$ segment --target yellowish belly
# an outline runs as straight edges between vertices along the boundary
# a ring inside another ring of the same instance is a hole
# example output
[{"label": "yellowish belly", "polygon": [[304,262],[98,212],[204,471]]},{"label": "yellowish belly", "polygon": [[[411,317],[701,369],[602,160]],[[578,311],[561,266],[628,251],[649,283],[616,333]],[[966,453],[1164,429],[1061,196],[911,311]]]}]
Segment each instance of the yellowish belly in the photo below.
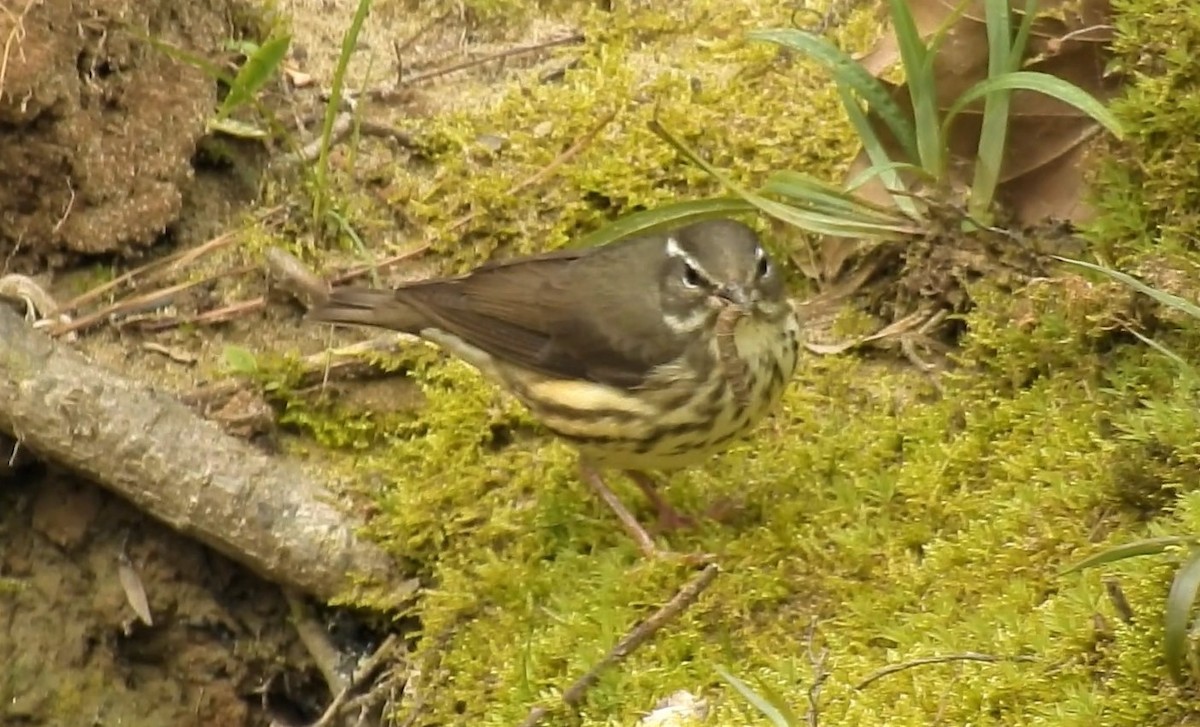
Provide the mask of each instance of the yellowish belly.
[{"label": "yellowish belly", "polygon": [[[639,470],[674,470],[702,462],[747,434],[778,404],[798,362],[798,324],[788,328],[785,344],[780,346],[778,329],[739,331],[736,338],[738,356],[747,362],[746,396],[739,399],[729,379],[717,378],[707,382],[685,382],[692,393],[686,402],[670,407],[671,386],[660,391],[631,393],[587,382],[537,382],[522,399],[550,430],[573,444],[587,460],[599,467]],[[571,407],[558,410],[537,404],[547,398],[573,402]],[[558,396],[546,397],[552,388]]]},{"label": "yellowish belly", "polygon": [[[639,470],[672,470],[696,464],[723,450],[750,431],[778,402],[798,363],[799,323],[789,316],[782,346],[778,328],[755,320],[737,327],[734,338],[738,358],[746,362],[747,379],[739,397],[728,376],[715,376],[703,381],[688,378],[685,368],[666,365],[651,378],[654,384],[643,390],[632,392],[592,382],[554,379],[500,365],[491,356],[439,331],[422,331],[422,335],[459,355],[517,396],[549,430],[574,445],[589,462],[597,467]],[[714,344],[711,356],[719,356]]]}]

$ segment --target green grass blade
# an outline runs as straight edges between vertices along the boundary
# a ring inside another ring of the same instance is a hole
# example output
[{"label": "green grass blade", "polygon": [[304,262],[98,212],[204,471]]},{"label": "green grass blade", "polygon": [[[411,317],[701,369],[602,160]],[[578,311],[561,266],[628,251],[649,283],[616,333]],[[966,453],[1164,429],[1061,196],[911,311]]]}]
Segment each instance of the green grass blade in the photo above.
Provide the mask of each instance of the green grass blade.
[{"label": "green grass blade", "polygon": [[1150,297],[1160,304],[1176,309],[1191,317],[1200,319],[1200,306],[1180,297],[1152,287],[1125,273],[1099,265],[1079,260],[1056,256],[1055,259],[1100,273],[1114,280],[1122,283]]},{"label": "green grass blade", "polygon": [[888,162],[882,165],[873,165],[857,174],[846,182],[846,190],[851,191],[857,189],[875,177],[883,175],[888,172],[893,172],[902,170],[911,172],[919,176],[929,178],[927,173],[917,165],[906,162]]},{"label": "green grass blade", "polygon": [[1197,380],[1197,371],[1190,363],[1177,353],[1163,344],[1132,329],[1126,329],[1132,334],[1144,343],[1170,359],[1179,366],[1184,375],[1193,380]]},{"label": "green grass blade", "polygon": [[905,220],[899,217],[893,210],[879,206],[859,198],[851,193],[804,174],[791,171],[782,171],[771,175],[760,190],[761,194],[773,194],[792,199],[829,213],[845,215],[847,219],[869,222],[904,224]]},{"label": "green grass blade", "polygon": [[1065,575],[1116,562],[1130,558],[1164,553],[1169,547],[1197,542],[1195,537],[1166,536],[1140,540],[1111,547],[1093,555],[1061,571],[1059,575]]},{"label": "green grass blade", "polygon": [[624,238],[641,234],[647,234],[660,230],[703,220],[756,211],[757,207],[740,197],[729,196],[705,199],[682,201],[624,215],[592,232],[571,242],[571,247],[588,247],[606,244]]},{"label": "green grass blade", "polygon": [[859,106],[857,101],[847,89],[839,86],[839,90],[846,112],[859,135],[865,150],[874,167],[880,169],[880,178],[898,209],[915,221],[923,218],[912,197],[891,191],[907,192],[907,186],[897,172],[889,166],[893,161],[874,132],[866,115]]},{"label": "green grass blade", "polygon": [[1190,616],[1197,594],[1200,589],[1200,550],[1193,550],[1188,558],[1177,570],[1167,597],[1164,621],[1164,658],[1170,675],[1178,685],[1185,682],[1184,668],[1188,647],[1188,635]]},{"label": "green grass blade", "polygon": [[857,236],[877,239],[908,233],[904,226],[868,225],[847,220],[843,217],[804,210],[768,199],[744,188],[698,155],[656,121],[651,121],[650,129],[690,161],[703,169],[715,178],[725,187],[763,212],[794,226],[814,233],[838,236]]},{"label": "green grass blade", "polygon": [[892,98],[886,87],[850,56],[824,38],[807,32],[795,29],[768,29],[749,32],[748,37],[753,40],[769,42],[794,50],[814,59],[827,69],[839,87],[846,86],[867,102],[869,109],[888,127],[910,160],[915,162],[919,157],[916,137],[911,122]]},{"label": "green grass blade", "polygon": [[1027,0],[1023,13],[1022,20],[1015,38],[1009,55],[1010,61],[1009,67],[1004,71],[1016,71],[1021,67],[1028,41],[1036,14],[1039,0]]},{"label": "green grass blade", "polygon": [[319,152],[314,172],[313,220],[319,230],[323,221],[326,202],[328,167],[333,126],[340,109],[346,72],[352,55],[357,47],[357,41],[366,18],[370,13],[371,0],[359,0],[350,25],[344,34],[337,63],[334,70],[329,95],[325,108]]},{"label": "green grass blade", "polygon": [[263,86],[274,76],[290,46],[291,36],[285,34],[270,38],[253,50],[239,69],[231,85],[216,114],[217,119],[223,119],[234,110],[254,97]]},{"label": "green grass blade", "polygon": [[[1002,90],[990,93],[986,97],[968,212],[974,217],[990,222],[990,208],[997,187],[1007,138],[1010,103],[1010,92]],[[995,77],[1011,70],[1011,35],[1009,0],[985,0],[986,27],[989,47],[989,77]],[[942,133],[949,137],[949,127],[943,127]]]},{"label": "green grass blade", "polygon": [[1026,71],[1015,71],[986,79],[976,84],[962,94],[954,103],[943,121],[943,128],[949,128],[950,121],[969,104],[982,97],[997,91],[1026,90],[1042,93],[1074,107],[1085,113],[1103,126],[1118,139],[1124,138],[1124,133],[1119,121],[1101,102],[1076,85],[1057,77],[1045,73]]},{"label": "green grass blade", "polygon": [[912,103],[917,141],[918,157],[914,160],[939,179],[943,173],[944,144],[938,119],[936,84],[933,69],[933,55],[922,40],[906,0],[889,0],[894,31],[905,71],[906,82]]},{"label": "green grass blade", "polygon": [[774,727],[799,727],[799,720],[789,721],[785,713],[752,689],[744,682],[720,666],[714,668],[720,676],[744,699],[769,720]]}]

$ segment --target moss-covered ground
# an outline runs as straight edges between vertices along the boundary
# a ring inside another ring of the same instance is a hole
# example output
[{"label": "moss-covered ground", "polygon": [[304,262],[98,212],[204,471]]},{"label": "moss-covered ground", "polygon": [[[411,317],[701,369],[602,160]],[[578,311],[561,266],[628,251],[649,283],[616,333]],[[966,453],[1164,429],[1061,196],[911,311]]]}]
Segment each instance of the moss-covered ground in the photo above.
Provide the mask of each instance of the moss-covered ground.
[{"label": "moss-covered ground", "polygon": [[[1200,408],[1177,366],[1120,329],[1132,297],[1125,289],[1065,275],[1002,297],[980,282],[954,370],[934,381],[908,367],[851,355],[806,358],[777,416],[726,456],[672,478],[666,492],[677,506],[698,512],[717,500],[731,503],[732,519],[668,537],[672,549],[716,553],[723,572],[698,603],[587,692],[580,725],[631,725],[659,699],[683,688],[710,699],[709,725],[764,723],[715,673],[717,665],[776,688],[802,713],[815,675],[805,638],[827,651],[819,725],[1180,725],[1200,720],[1196,694],[1169,682],[1161,657],[1161,612],[1171,576],[1171,558],[1149,558],[1067,576],[1059,571],[1103,547],[1151,535],[1200,531]],[[419,168],[363,159],[340,183],[341,210],[368,234],[388,228],[431,240],[441,270],[460,270],[487,257],[558,246],[616,212],[713,191],[712,181],[685,165],[644,127],[653,114],[721,167],[752,181],[777,168],[802,168],[834,178],[853,150],[834,92],[815,68],[742,41],[746,29],[787,24],[790,12],[777,3],[621,3],[613,13],[581,6],[539,8],[585,29],[580,61],[560,82],[512,79],[494,103],[412,123],[427,163]],[[574,456],[466,365],[422,352],[409,364],[426,400],[418,413],[367,414],[292,400],[287,418],[334,450],[332,467],[375,500],[372,532],[428,585],[411,611],[425,633],[415,655],[426,724],[515,725],[536,703],[548,703],[692,575],[684,566],[647,561],[575,477]],[[1133,133],[1101,171],[1090,240],[1111,259],[1197,298],[1195,232],[1200,209],[1200,11],[1194,3],[1121,0],[1118,4],[1119,52],[1134,81],[1117,109]],[[587,150],[564,165],[548,183],[514,196],[508,190],[546,165],[610,113],[618,114]],[[996,656],[996,661],[919,666],[856,687],[878,668],[904,661],[967,652]],[[1200,327],[1170,317],[1153,335],[1200,362]],[[840,40],[865,48],[870,20],[847,25]],[[649,519],[636,491],[620,482],[620,492]],[[507,140],[499,152],[477,141],[485,133]],[[1118,588],[1132,609],[1132,620],[1112,603]],[[548,724],[571,723],[560,711]]]}]

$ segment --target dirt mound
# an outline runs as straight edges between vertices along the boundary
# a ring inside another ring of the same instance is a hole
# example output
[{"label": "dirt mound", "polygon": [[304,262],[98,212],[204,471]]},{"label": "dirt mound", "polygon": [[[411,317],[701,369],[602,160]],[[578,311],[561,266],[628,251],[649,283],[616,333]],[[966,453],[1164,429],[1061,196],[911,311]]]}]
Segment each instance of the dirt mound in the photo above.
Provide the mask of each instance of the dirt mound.
[{"label": "dirt mound", "polygon": [[197,68],[175,60],[145,41],[147,36],[208,58],[232,35],[229,2],[176,2],[172,0],[21,0],[0,15],[0,257],[11,271],[26,272],[60,266],[83,254],[130,254],[151,245],[177,219],[182,203],[182,189],[192,176],[191,160],[216,97],[217,84]]}]

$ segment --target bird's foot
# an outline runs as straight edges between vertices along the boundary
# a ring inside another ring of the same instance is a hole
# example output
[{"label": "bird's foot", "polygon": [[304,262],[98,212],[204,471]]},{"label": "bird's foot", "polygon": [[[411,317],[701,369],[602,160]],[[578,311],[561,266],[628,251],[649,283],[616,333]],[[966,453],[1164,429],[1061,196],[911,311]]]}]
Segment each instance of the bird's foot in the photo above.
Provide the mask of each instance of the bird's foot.
[{"label": "bird's foot", "polygon": [[657,483],[645,472],[630,470],[625,473],[639,488],[651,503],[657,514],[656,532],[666,533],[678,530],[694,528],[697,524],[697,519],[674,508],[662,495],[658,490]]}]

